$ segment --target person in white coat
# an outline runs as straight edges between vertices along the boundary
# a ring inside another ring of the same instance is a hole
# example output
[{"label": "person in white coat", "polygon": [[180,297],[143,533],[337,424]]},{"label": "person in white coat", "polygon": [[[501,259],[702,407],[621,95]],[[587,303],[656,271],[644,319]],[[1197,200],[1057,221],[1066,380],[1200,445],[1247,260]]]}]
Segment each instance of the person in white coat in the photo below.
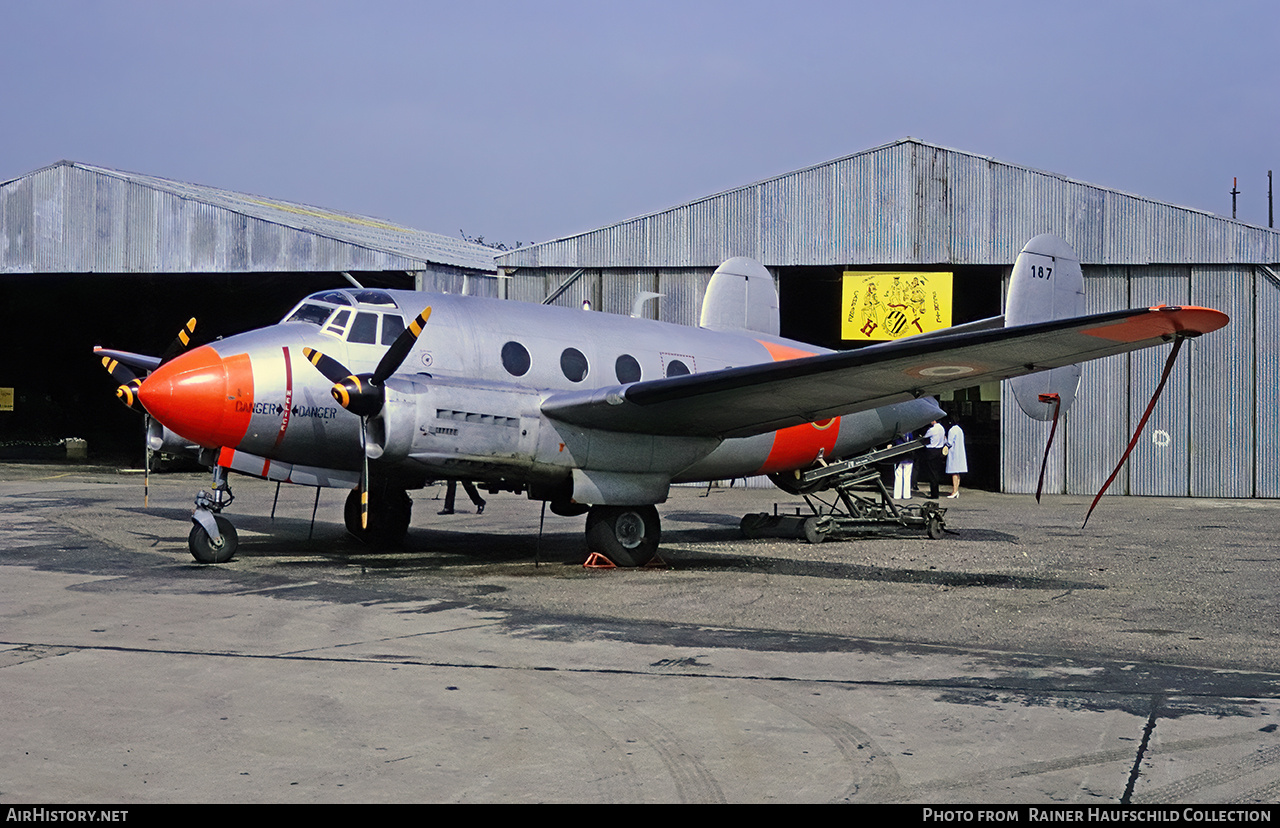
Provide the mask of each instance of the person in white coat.
[{"label": "person in white coat", "polygon": [[951,475],[952,485],[952,492],[947,498],[958,498],[960,491],[960,476],[968,472],[964,433],[960,426],[958,419],[953,417],[946,436],[946,472]]},{"label": "person in white coat", "polygon": [[[913,495],[914,452],[900,455],[895,465],[894,498],[899,499],[911,499]],[[900,445],[911,441],[913,436],[909,433],[896,440],[894,445]]]},{"label": "person in white coat", "polygon": [[925,436],[927,441],[924,450],[924,469],[928,476],[930,485],[929,499],[939,499],[939,487],[944,477],[944,471],[946,448],[946,435],[944,427],[935,419],[926,431]]}]

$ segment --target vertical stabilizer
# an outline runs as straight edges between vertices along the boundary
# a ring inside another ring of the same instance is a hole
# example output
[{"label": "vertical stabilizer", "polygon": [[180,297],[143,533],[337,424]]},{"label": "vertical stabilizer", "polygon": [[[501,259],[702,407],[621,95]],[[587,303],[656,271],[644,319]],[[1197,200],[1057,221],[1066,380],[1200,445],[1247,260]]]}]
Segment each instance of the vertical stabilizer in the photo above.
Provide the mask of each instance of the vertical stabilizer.
[{"label": "vertical stabilizer", "polygon": [[727,331],[744,330],[777,336],[780,330],[778,297],[772,276],[762,264],[747,257],[736,257],[727,260],[718,267],[710,280],[704,297],[699,324],[704,328]]},{"label": "vertical stabilizer", "polygon": [[[1005,315],[1006,327],[1049,321],[1084,315],[1084,284],[1079,258],[1066,242],[1050,234],[1043,234],[1030,239],[1017,258],[1011,276]],[[1038,420],[1052,420],[1056,414],[1053,402],[1040,401],[1041,395],[1056,394],[1061,401],[1061,411],[1065,412],[1073,400],[1078,386],[1081,370],[1078,364],[1016,378],[1009,381],[1020,408],[1029,416]]]}]

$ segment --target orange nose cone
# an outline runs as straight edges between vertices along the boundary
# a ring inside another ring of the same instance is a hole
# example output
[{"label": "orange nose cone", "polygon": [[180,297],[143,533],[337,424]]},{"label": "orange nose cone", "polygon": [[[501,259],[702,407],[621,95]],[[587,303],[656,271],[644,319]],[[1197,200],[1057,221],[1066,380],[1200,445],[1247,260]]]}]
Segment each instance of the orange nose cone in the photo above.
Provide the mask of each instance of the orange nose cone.
[{"label": "orange nose cone", "polygon": [[162,365],[141,383],[138,396],[147,412],[176,433],[204,447],[213,448],[237,446],[246,434],[253,411],[253,376],[248,354],[223,358],[211,346],[202,346],[179,356]]}]

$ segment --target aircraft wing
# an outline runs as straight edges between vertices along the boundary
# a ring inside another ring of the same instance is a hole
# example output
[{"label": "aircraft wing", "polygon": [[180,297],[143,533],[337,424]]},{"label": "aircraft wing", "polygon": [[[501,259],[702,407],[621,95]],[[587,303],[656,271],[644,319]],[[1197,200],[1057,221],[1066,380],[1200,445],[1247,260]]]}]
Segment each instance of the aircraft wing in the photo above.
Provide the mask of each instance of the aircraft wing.
[{"label": "aircraft wing", "polygon": [[1178,335],[1195,336],[1221,328],[1229,321],[1225,313],[1204,307],[1160,307],[1112,312],[1012,327],[909,339],[862,349],[594,389],[552,394],[541,407],[548,417],[580,426],[616,431],[663,435],[742,437],[861,411],[958,388],[967,387],[1162,344]]}]

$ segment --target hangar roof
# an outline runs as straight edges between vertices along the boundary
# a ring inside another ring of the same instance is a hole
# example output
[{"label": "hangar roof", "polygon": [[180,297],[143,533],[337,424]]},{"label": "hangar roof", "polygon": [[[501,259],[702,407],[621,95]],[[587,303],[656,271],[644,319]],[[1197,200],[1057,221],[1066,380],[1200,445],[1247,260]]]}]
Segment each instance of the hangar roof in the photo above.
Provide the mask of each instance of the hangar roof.
[{"label": "hangar roof", "polygon": [[1065,238],[1088,264],[1273,263],[1280,261],[1280,232],[1048,173],[908,138],[581,234],[521,248],[497,257],[500,267],[713,267],[731,256],[751,256],[767,265],[932,264],[1010,264],[1028,239],[1047,231]]},{"label": "hangar roof", "polygon": [[112,272],[417,271],[444,268],[493,273],[493,250],[461,240],[400,226],[379,219],[69,161],[63,161],[0,184],[0,273],[63,272]]}]

